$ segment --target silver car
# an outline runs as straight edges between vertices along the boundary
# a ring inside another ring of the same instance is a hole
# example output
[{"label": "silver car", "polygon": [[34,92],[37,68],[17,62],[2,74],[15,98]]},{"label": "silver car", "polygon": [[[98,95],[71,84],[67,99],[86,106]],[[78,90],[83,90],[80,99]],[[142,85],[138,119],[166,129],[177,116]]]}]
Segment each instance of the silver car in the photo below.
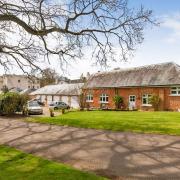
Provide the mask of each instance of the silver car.
[{"label": "silver car", "polygon": [[43,108],[39,105],[37,101],[29,101],[27,107],[28,114],[43,114]]},{"label": "silver car", "polygon": [[49,104],[49,108],[51,108],[55,110],[60,109],[70,109],[70,106],[65,103],[61,101],[56,101],[58,102],[52,102]]}]

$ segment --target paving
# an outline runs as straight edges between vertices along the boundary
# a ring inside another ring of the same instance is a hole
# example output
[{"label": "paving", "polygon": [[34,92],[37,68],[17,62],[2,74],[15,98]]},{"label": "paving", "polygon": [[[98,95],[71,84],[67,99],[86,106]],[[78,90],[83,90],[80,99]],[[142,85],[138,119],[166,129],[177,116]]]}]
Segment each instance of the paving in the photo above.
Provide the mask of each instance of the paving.
[{"label": "paving", "polygon": [[[41,115],[32,115],[30,116],[44,117],[50,117],[50,114],[49,107],[45,106],[44,108],[43,106],[43,114]],[[61,115],[62,114],[61,110],[57,110],[59,111],[53,111],[55,117],[56,116]]]},{"label": "paving", "polygon": [[115,132],[99,130],[76,128],[64,126],[59,126],[35,123],[29,123],[22,120],[24,119],[8,118],[0,118],[0,144],[6,144],[29,153],[32,153],[36,155],[71,165],[82,170],[92,171],[97,174],[105,176],[111,179],[180,179],[180,136],[156,135],[145,134],[127,133]]}]

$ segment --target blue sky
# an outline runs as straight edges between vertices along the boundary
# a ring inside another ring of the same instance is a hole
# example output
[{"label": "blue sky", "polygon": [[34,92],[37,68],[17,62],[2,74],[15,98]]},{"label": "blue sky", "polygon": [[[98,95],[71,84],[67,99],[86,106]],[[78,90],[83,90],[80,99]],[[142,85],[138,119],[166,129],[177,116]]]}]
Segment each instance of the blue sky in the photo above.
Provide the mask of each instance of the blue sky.
[{"label": "blue sky", "polygon": [[[160,63],[172,61],[176,63],[180,64],[180,0],[129,0],[130,6],[134,7],[138,7],[142,4],[145,8],[153,10],[154,16],[161,22],[160,26],[156,27],[150,27],[145,30],[144,35],[145,39],[143,43],[138,47],[134,53],[134,57],[128,60],[128,62],[123,62],[111,63],[111,67],[107,70],[110,70],[116,67],[132,67],[150,64]],[[72,78],[78,78],[82,72],[83,73],[86,74],[87,70],[91,73],[97,72],[99,70],[103,70],[97,66],[91,66],[91,62],[86,58],[86,60],[82,60],[78,62],[73,64],[68,70],[69,74],[68,75]]]},{"label": "blue sky", "polygon": [[132,6],[137,7],[142,4],[145,7],[149,9],[152,9],[157,14],[172,13],[170,12],[176,11],[180,11],[180,1],[178,0],[129,0],[129,2]]},{"label": "blue sky", "polygon": [[[144,8],[152,10],[154,15],[159,22],[161,22],[160,26],[156,27],[148,27],[144,32],[144,42],[136,48],[134,52],[134,56],[126,62],[121,62],[119,61],[110,63],[111,66],[106,70],[111,70],[118,67],[123,68],[128,67],[132,67],[159,63],[168,62],[172,61],[180,65],[180,0],[129,0],[130,7],[138,8],[143,4]],[[64,75],[69,77],[73,79],[74,78],[79,78],[83,72],[85,76],[87,72],[94,73],[100,70],[100,71],[105,70],[98,66],[93,66],[90,58],[89,49],[84,52],[86,55],[85,57],[76,62],[70,62],[71,65],[67,66],[67,71]],[[46,67],[50,67],[56,70],[60,74],[62,74],[61,70],[60,65],[55,58],[51,59],[52,64],[43,64],[44,68]],[[21,73],[20,71],[12,70],[12,73]],[[0,69],[1,73],[4,72]]]}]

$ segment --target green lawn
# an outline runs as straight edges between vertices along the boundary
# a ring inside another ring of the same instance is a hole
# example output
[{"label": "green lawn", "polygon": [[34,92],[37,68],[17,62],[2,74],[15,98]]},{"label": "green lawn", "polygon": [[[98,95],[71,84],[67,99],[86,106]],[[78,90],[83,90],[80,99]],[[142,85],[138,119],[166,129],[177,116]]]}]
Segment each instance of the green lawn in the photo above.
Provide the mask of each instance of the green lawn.
[{"label": "green lawn", "polygon": [[80,171],[65,165],[42,159],[43,158],[36,157],[32,155],[27,154],[10,147],[0,145],[0,180],[53,180],[89,180],[100,180],[104,179],[104,178],[96,176],[96,175]]},{"label": "green lawn", "polygon": [[117,131],[126,131],[146,133],[170,134],[175,135],[180,135],[180,113],[178,112],[140,112],[136,111],[132,112],[112,111],[79,111],[75,112],[69,112],[63,115],[62,115],[55,117],[44,117],[28,118],[29,121],[45,123],[49,123],[59,125],[65,125],[77,127],[101,129]]}]

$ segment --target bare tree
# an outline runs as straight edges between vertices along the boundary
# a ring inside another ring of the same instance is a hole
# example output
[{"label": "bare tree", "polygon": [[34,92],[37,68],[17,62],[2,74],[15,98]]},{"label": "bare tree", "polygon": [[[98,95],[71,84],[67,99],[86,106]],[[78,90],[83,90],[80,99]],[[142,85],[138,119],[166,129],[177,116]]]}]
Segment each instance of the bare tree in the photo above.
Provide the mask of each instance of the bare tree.
[{"label": "bare tree", "polygon": [[64,0],[60,1],[56,0],[0,0],[0,61],[1,65],[7,68],[11,65],[17,65],[24,71],[26,71],[28,67],[35,69],[39,69],[39,61],[49,60],[51,55],[56,55],[62,65],[72,59],[81,58],[83,54],[82,49],[90,45],[93,50],[92,55],[100,65],[106,65],[108,61],[116,60],[115,59],[114,47],[120,47],[122,60],[127,60],[127,54],[133,50],[135,46],[143,41],[143,31],[146,24],[154,24],[154,20],[152,20],[152,11],[146,10],[142,7],[135,10],[128,7],[127,0]]},{"label": "bare tree", "polygon": [[57,81],[59,77],[59,75],[55,72],[56,71],[50,68],[48,68],[44,69],[41,73],[39,78],[40,80],[40,86],[43,87],[47,85],[54,84],[56,83],[56,79]]}]

